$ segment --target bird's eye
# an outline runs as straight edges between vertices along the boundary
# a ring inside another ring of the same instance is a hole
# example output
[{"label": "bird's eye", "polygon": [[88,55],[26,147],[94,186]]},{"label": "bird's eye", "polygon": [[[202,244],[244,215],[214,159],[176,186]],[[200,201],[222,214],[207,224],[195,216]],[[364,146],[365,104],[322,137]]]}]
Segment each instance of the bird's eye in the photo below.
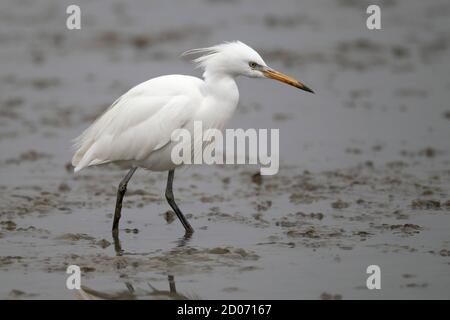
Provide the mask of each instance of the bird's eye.
[{"label": "bird's eye", "polygon": [[249,66],[253,69],[257,67],[257,63],[255,62],[249,62]]}]

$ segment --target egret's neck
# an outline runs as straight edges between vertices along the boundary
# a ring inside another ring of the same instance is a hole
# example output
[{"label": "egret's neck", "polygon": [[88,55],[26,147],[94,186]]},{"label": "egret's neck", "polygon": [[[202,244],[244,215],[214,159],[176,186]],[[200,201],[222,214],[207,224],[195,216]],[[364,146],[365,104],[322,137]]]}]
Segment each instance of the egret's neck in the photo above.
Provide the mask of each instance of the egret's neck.
[{"label": "egret's neck", "polygon": [[207,87],[208,93],[221,100],[225,102],[226,101],[236,106],[238,102],[239,97],[239,93],[237,85],[235,79],[235,77],[229,74],[220,72],[214,72],[206,70],[203,75],[205,83]]}]

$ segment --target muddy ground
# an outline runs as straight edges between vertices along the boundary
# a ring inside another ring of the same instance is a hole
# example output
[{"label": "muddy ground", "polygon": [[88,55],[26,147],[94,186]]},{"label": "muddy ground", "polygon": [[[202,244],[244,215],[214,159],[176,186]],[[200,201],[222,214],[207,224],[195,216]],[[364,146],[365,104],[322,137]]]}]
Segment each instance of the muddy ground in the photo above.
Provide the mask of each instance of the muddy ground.
[{"label": "muddy ground", "polygon": [[[79,2],[82,12],[82,30],[70,31],[65,28],[66,1],[5,0],[0,6],[0,299],[140,298],[311,299],[450,298],[450,103],[449,55],[450,37],[450,4],[446,1],[382,1],[382,31],[369,31],[365,26],[366,1],[232,1],[148,2]],[[190,63],[178,57],[184,50],[238,38],[259,50],[268,64],[305,82],[318,93],[309,95],[267,80],[239,79],[241,102],[230,128],[280,128],[280,172],[274,176],[259,176],[257,166],[194,166],[175,172],[175,197],[196,230],[192,238],[183,237],[183,230],[163,198],[166,175],[139,170],[130,183],[124,206],[119,242],[110,233],[117,185],[125,172],[111,168],[91,168],[75,175],[70,165],[72,139],[91,123],[110,103],[135,84],[160,74],[177,73],[200,75]],[[81,266],[83,292],[66,290],[66,267],[72,264]],[[381,266],[381,290],[366,289],[366,267],[373,264]]]}]

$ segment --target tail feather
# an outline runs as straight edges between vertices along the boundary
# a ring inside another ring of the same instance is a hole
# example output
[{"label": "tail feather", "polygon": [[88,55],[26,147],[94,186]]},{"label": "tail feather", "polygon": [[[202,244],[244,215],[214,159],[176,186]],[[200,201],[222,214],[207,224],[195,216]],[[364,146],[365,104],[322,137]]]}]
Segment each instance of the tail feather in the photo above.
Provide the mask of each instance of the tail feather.
[{"label": "tail feather", "polygon": [[74,167],[74,172],[77,172],[81,170],[86,167],[91,166],[103,164],[110,162],[110,160],[106,160],[100,159],[96,156],[96,146],[95,144],[91,144],[90,146],[84,147],[78,151],[77,151],[72,160],[72,164],[75,168]]},{"label": "tail feather", "polygon": [[112,117],[105,117],[105,115],[117,105],[122,98],[123,97],[119,97],[101,116],[97,118],[93,124],[89,127],[79,136],[72,140],[73,144],[73,150],[75,150],[75,153],[72,159],[72,164],[75,168],[74,171],[76,172],[91,164],[83,165],[82,163],[86,155],[93,146],[100,135],[107,126],[107,124],[111,121]]}]

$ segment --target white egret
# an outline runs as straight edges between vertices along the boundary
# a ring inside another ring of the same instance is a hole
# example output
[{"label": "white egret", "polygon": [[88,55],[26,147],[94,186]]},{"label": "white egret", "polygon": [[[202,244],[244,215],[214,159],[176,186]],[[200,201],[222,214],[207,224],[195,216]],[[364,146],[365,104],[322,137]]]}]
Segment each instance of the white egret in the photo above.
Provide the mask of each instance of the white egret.
[{"label": "white egret", "polygon": [[171,135],[174,130],[181,128],[192,130],[194,121],[202,121],[204,129],[212,128],[222,130],[235,111],[238,103],[239,94],[235,78],[240,75],[252,78],[271,78],[312,93],[313,91],[300,82],[269,67],[257,52],[242,42],[237,41],[225,43],[210,47],[186,51],[183,55],[192,54],[201,54],[193,61],[204,70],[203,79],[184,75],[167,75],[154,78],[135,86],[118,99],[88,128],[76,139],[74,145],[76,150],[72,160],[75,172],[90,166],[114,163],[130,170],[119,184],[112,230],[114,235],[118,235],[118,226],[121,215],[122,201],[129,181],[138,167],[154,171],[168,171],[168,178],[165,195],[168,202],[182,223],[187,233],[191,234],[193,229],[176,204],[172,190],[174,171],[177,166],[172,162],[171,151],[175,143],[171,139]]}]

